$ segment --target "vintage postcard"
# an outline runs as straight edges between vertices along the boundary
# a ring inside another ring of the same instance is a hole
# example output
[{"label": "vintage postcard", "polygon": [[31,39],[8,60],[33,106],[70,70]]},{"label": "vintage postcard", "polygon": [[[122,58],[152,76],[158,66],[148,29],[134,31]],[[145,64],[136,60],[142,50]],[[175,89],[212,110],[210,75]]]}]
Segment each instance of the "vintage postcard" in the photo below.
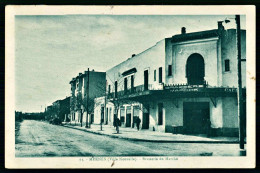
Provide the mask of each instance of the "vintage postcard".
[{"label": "vintage postcard", "polygon": [[255,168],[255,11],[255,6],[47,6],[38,6],[6,6],[6,64],[5,123],[5,168]]}]

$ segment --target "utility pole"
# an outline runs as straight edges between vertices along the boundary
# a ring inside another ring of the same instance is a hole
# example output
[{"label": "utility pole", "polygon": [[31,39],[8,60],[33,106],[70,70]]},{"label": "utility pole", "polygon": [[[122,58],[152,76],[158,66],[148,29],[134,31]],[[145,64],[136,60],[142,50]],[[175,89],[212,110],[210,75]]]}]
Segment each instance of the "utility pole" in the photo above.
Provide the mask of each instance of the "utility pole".
[{"label": "utility pole", "polygon": [[[105,98],[104,103],[104,107],[103,118],[103,122],[105,122],[106,112],[107,96],[106,89],[105,90],[105,95],[104,100]],[[102,130],[102,115],[101,117],[100,123],[101,127],[101,132]],[[106,82],[105,88],[107,88],[107,79]]]},{"label": "utility pole", "polygon": [[86,122],[86,128],[90,127],[88,125],[88,121],[89,107],[89,69],[88,67],[87,80],[87,103],[86,107],[87,109]]},{"label": "utility pole", "polygon": [[244,115],[243,114],[243,103],[242,88],[241,71],[241,40],[240,23],[240,15],[236,15],[235,17],[237,29],[236,27],[236,34],[237,52],[237,72],[238,82],[237,91],[238,109],[238,117],[239,129],[239,133],[240,149],[244,149],[244,131],[243,120],[244,120],[242,116],[246,116]]}]

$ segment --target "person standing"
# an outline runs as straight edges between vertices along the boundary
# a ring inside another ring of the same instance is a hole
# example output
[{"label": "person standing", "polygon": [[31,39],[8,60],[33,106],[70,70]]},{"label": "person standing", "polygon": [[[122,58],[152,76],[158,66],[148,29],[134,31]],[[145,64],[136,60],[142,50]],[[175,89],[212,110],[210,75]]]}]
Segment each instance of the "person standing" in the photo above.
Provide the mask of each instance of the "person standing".
[{"label": "person standing", "polygon": [[137,117],[136,122],[138,132],[139,130],[141,121],[139,117]]},{"label": "person standing", "polygon": [[120,121],[118,117],[116,117],[115,120],[115,124],[117,133],[119,134],[119,131]]}]

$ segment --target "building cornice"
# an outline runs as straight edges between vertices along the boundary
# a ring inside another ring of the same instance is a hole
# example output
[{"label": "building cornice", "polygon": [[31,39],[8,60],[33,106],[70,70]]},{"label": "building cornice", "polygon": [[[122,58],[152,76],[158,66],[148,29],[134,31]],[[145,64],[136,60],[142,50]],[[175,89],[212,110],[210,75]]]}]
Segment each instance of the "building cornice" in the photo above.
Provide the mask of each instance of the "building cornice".
[{"label": "building cornice", "polygon": [[194,40],[184,41],[171,44],[173,45],[178,45],[189,44],[200,43],[214,41],[216,41],[220,38],[217,36],[213,38],[204,39],[200,39]]}]

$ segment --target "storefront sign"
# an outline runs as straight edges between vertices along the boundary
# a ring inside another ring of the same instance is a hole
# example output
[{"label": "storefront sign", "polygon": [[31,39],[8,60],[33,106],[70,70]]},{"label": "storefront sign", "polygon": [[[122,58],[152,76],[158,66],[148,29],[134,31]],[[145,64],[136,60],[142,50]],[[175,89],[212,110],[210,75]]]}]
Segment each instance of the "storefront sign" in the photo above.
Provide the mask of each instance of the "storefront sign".
[{"label": "storefront sign", "polygon": [[203,87],[199,88],[179,88],[165,89],[171,92],[236,92],[236,88],[206,88]]}]

